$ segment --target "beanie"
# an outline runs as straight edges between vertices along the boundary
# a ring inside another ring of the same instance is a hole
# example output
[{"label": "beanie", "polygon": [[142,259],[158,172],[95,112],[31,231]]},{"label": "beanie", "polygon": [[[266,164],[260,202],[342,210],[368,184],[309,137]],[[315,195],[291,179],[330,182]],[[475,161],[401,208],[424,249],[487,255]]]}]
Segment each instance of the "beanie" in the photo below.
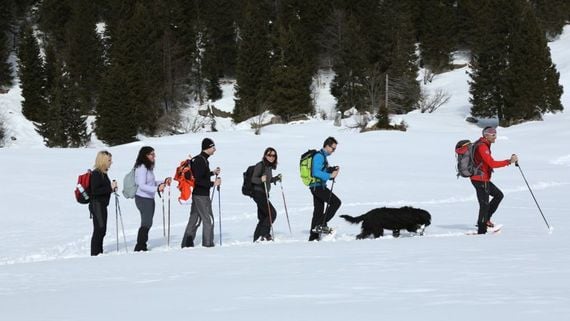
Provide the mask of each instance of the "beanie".
[{"label": "beanie", "polygon": [[202,150],[205,150],[215,146],[214,141],[212,139],[208,138],[204,138],[201,145],[202,145]]}]

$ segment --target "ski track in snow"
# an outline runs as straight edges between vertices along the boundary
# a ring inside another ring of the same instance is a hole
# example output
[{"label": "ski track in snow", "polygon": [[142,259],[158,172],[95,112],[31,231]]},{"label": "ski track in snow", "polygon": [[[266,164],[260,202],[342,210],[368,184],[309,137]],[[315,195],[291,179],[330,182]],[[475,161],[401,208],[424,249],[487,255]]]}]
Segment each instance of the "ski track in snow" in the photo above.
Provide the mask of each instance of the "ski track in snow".
[{"label": "ski track in snow", "polygon": [[[54,247],[42,249],[39,252],[20,257],[0,257],[0,266],[14,264],[49,261],[89,256],[89,244],[90,236],[85,236],[75,241]],[[413,201],[402,200],[381,202],[355,202],[344,204],[337,214],[341,216],[342,208],[360,208],[364,206],[368,208],[383,207],[418,206],[471,202],[476,199],[474,195],[457,197],[435,200]],[[304,234],[302,239],[295,238],[282,231],[286,236],[279,235],[274,242],[264,243],[253,243],[249,241],[233,240],[223,244],[223,247],[244,246],[266,246],[272,244],[283,244],[307,242]],[[116,240],[114,226],[108,226],[108,233],[106,237],[105,255],[116,255],[125,254],[125,246],[121,233],[119,237],[119,251],[116,250]],[[428,227],[423,237],[433,238],[465,236],[465,230],[471,229],[462,224],[453,226],[440,226],[462,231],[453,231],[431,234]],[[152,247],[152,251],[169,251],[178,249],[179,244],[171,242],[170,247],[155,244],[164,244],[164,239],[152,239],[148,241]],[[532,190],[543,190],[553,187],[568,186],[570,182],[541,182],[531,185]],[[138,229],[126,229],[125,233],[127,238],[127,251],[131,253]],[[225,222],[234,221],[250,220],[257,216],[254,214],[241,214],[224,218]],[[355,241],[355,234],[343,234],[335,236],[332,240],[326,242],[347,241]],[[524,192],[528,191],[527,185],[503,190],[505,194]],[[312,212],[312,205],[289,209],[293,213]],[[185,227],[185,223],[179,223],[171,226],[172,230],[180,231]],[[391,232],[387,230],[381,239],[392,239]],[[403,231],[401,238],[412,236]],[[432,223],[432,228],[437,226],[437,218]]]}]

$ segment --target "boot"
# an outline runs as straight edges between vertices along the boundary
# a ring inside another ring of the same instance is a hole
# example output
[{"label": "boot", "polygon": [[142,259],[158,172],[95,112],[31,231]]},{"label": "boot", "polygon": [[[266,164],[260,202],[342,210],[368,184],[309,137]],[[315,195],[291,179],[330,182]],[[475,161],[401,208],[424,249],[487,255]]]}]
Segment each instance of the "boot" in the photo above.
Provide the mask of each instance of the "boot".
[{"label": "boot", "polygon": [[137,237],[137,241],[136,245],[134,249],[135,252],[142,251],[148,251],[147,244],[149,228],[143,226],[139,228]]}]

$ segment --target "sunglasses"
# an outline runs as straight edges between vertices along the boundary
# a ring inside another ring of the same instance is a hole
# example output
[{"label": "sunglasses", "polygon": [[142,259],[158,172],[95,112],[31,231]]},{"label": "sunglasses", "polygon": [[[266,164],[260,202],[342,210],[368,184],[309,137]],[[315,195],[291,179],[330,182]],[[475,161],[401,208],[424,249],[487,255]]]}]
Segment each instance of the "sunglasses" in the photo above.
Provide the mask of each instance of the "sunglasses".
[{"label": "sunglasses", "polygon": [[276,154],[274,153],[269,153],[265,155],[268,157],[276,157]]}]

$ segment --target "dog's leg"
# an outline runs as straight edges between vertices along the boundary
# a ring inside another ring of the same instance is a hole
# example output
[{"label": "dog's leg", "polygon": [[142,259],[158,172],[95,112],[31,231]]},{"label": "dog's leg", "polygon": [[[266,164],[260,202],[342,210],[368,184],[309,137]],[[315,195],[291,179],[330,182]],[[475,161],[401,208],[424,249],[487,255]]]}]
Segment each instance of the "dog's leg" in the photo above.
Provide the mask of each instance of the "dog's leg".
[{"label": "dog's leg", "polygon": [[392,231],[392,235],[394,238],[398,238],[400,235],[400,231],[399,229],[395,229]]}]

